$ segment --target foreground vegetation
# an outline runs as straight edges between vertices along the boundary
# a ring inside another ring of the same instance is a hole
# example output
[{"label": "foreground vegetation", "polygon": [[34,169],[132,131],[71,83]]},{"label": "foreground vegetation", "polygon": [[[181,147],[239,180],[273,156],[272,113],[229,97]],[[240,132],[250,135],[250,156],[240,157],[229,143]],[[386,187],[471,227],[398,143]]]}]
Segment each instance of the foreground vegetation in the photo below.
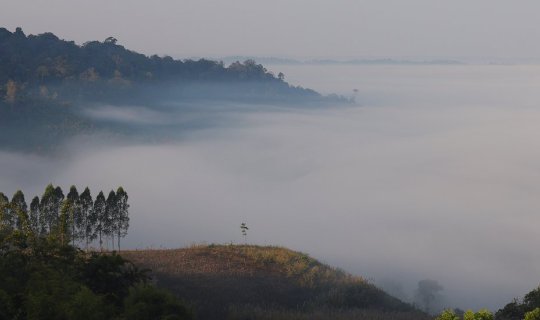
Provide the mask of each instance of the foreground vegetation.
[{"label": "foreground vegetation", "polygon": [[473,312],[471,309],[467,311],[462,314],[459,314],[453,310],[446,310],[441,313],[435,320],[495,320],[493,319],[502,320],[508,320],[512,319],[521,320],[540,320],[540,307],[519,314],[514,314],[510,317],[504,314],[503,308],[494,316],[489,310],[483,309],[477,312]]},{"label": "foreground vegetation", "polygon": [[519,320],[523,319],[534,320],[540,320],[540,286],[525,295],[522,300],[515,299],[497,312],[496,317],[497,319],[508,320]]},{"label": "foreground vegetation", "polygon": [[27,228],[20,230],[4,227],[0,228],[0,319],[33,319],[48,320],[77,319],[81,320],[116,319],[138,319],[142,320],[163,319],[191,319],[191,313],[186,306],[170,293],[149,284],[147,272],[138,268],[133,264],[117,254],[88,254],[68,244],[62,242],[58,233],[51,233],[46,236],[37,235]]},{"label": "foreground vegetation", "polygon": [[[88,243],[98,238],[117,240],[120,248],[120,239],[127,231],[129,224],[127,194],[123,188],[110,192],[107,200],[101,191],[94,201],[87,187],[81,195],[73,185],[65,197],[61,188],[49,184],[41,198],[35,197],[28,207],[22,191],[17,191],[10,199],[0,192],[0,319],[192,319],[192,308],[199,319],[264,320],[287,319],[367,319],[428,320],[430,316],[399,300],[388,295],[365,280],[319,262],[308,255],[281,247],[246,245],[200,245],[171,250],[131,250],[118,254],[114,251],[88,253]],[[494,314],[487,310],[461,312],[457,310],[445,310],[435,320],[540,320],[540,287],[528,293],[522,300],[515,300]],[[241,227],[244,236],[249,228],[243,223]],[[151,271],[153,281],[160,289],[149,284]],[[86,253],[75,246],[86,247]]]},{"label": "foreground vegetation", "polygon": [[388,295],[363,279],[325,265],[305,254],[278,247],[266,247],[247,245],[200,245],[182,249],[166,250],[142,250],[122,252],[122,256],[145,268],[150,268],[158,286],[163,286],[189,302],[194,306],[199,319],[373,319],[430,319],[427,315]]},{"label": "foreground vegetation", "polygon": [[518,320],[540,320],[540,287],[539,287],[526,294],[522,301],[516,299],[498,311],[494,314],[485,309],[480,310],[476,312],[469,310],[465,312],[461,312],[454,310],[444,310],[435,320]]},{"label": "foreground vegetation", "polygon": [[55,319],[142,319],[191,319],[190,310],[172,294],[148,284],[148,271],[139,268],[114,252],[105,254],[86,253],[74,246],[80,240],[87,245],[94,235],[118,235],[118,240],[127,231],[128,221],[127,211],[129,206],[127,193],[120,187],[117,192],[111,191],[106,201],[101,192],[94,203],[88,187],[80,196],[74,186],[65,197],[61,188],[48,185],[41,199],[35,197],[28,208],[22,191],[17,191],[10,201],[4,194],[0,193],[0,319]]}]

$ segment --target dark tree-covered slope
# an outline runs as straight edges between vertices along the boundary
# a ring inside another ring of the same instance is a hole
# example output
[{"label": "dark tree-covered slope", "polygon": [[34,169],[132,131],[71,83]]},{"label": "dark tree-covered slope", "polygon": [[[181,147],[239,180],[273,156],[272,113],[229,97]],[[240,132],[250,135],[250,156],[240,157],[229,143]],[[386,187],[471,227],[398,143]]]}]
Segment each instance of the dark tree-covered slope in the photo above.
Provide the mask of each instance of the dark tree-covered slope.
[{"label": "dark tree-covered slope", "polygon": [[[95,100],[126,99],[136,93],[140,93],[142,87],[156,89],[157,86],[187,84],[234,84],[239,87],[245,86],[252,94],[257,93],[260,98],[271,97],[285,99],[292,97],[321,98],[315,91],[287,85],[282,76],[277,77],[253,60],[248,60],[242,63],[236,62],[226,67],[222,62],[206,60],[176,60],[170,57],[148,56],[129,50],[118,44],[116,39],[111,37],[102,41],[89,41],[80,46],[72,41],[62,40],[50,32],[37,35],[26,35],[19,27],[14,33],[0,27],[0,95],[6,103],[15,103],[25,100],[74,99]],[[220,92],[204,92],[205,97]],[[209,90],[216,86],[204,86]],[[255,83],[259,84],[254,88]]]}]

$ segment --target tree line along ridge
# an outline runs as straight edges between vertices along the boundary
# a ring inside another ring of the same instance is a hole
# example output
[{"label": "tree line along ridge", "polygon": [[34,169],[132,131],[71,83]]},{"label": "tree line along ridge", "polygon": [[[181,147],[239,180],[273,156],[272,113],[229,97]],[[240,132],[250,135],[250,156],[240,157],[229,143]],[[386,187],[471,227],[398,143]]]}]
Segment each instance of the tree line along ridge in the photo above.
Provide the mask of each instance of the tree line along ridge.
[{"label": "tree line along ridge", "polygon": [[79,45],[74,42],[60,39],[52,33],[48,32],[37,35],[26,35],[20,27],[13,32],[0,27],[0,97],[3,102],[9,104],[29,103],[39,101],[92,100],[108,100],[112,97],[122,96],[123,100],[141,89],[135,85],[149,85],[166,83],[209,82],[265,83],[264,90],[287,95],[296,94],[311,96],[319,96],[315,91],[291,86],[285,81],[282,73],[276,75],[251,59],[241,62],[237,61],[227,66],[222,62],[205,59],[174,59],[170,56],[146,55],[130,50],[119,44],[115,38],[110,37],[102,41],[89,41]]},{"label": "tree line along ridge", "polygon": [[80,195],[75,186],[71,186],[66,196],[60,187],[49,184],[41,197],[35,196],[28,205],[23,192],[19,190],[9,199],[5,194],[0,192],[0,229],[5,230],[15,230],[43,237],[56,237],[63,244],[69,244],[83,246],[87,250],[96,240],[101,251],[106,244],[107,249],[110,242],[114,251],[116,239],[116,248],[120,251],[121,241],[127,234],[129,226],[129,212],[128,195],[122,186],[115,191],[111,190],[106,198],[102,190],[94,200],[90,190],[87,186]]}]

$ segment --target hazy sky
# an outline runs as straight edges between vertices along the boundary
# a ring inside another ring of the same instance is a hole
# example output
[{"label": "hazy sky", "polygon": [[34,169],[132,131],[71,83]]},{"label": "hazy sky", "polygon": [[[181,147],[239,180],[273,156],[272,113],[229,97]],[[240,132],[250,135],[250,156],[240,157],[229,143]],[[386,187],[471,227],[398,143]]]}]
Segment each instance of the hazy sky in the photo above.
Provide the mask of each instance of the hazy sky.
[{"label": "hazy sky", "polygon": [[23,0],[2,0],[0,15],[1,25],[11,29],[21,25],[28,34],[51,31],[66,39],[72,39],[80,43],[89,40],[102,40],[109,36],[114,36],[127,47],[146,53],[170,54],[174,56],[275,55],[298,57],[471,57],[530,58],[540,57],[540,24],[538,20],[540,2],[536,0],[459,0],[447,1],[425,0],[227,0],[164,0],[160,1],[122,0],[95,0],[91,1],[65,0],[31,1]]}]

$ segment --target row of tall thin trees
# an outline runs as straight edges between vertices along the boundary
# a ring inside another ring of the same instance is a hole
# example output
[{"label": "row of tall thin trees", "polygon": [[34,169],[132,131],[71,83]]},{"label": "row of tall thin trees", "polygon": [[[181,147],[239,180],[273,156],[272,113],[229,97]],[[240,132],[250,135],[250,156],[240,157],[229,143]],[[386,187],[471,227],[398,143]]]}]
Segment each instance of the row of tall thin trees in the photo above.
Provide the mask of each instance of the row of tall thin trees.
[{"label": "row of tall thin trees", "polygon": [[108,245],[110,239],[113,251],[116,239],[118,251],[120,249],[121,241],[127,234],[129,226],[129,214],[128,193],[121,187],[110,191],[106,198],[102,190],[94,200],[88,187],[80,194],[75,186],[71,186],[66,196],[60,187],[49,184],[41,197],[34,197],[28,206],[22,191],[17,191],[10,200],[7,196],[0,192],[0,227],[14,230],[27,231],[39,236],[55,235],[59,237],[61,242],[66,244],[70,241],[72,245],[83,245],[87,250],[94,241],[98,241],[100,250],[103,249],[104,241]]}]

